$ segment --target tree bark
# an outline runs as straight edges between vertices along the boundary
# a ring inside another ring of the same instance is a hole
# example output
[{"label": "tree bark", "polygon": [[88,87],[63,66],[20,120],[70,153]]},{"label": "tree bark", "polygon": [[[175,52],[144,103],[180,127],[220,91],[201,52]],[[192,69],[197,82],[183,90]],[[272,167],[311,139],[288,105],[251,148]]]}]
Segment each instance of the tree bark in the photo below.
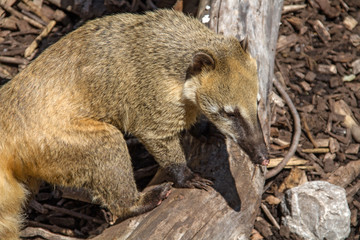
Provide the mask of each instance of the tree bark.
[{"label": "tree bark", "polygon": [[[233,144],[230,140],[223,140],[219,137],[213,142],[202,142],[186,134],[184,138],[184,149],[189,160],[190,167],[196,172],[200,172],[202,176],[214,180],[213,190],[207,191],[195,189],[173,189],[169,197],[157,208],[145,214],[124,221],[107,229],[94,239],[189,239],[248,239],[259,210],[264,183],[264,169],[255,166],[237,145]],[[267,141],[269,134],[269,126],[268,95],[272,89],[272,80],[275,52],[282,5],[282,0],[214,0],[207,3],[203,0],[200,5],[200,18],[208,14],[210,18],[209,27],[218,33],[235,36],[240,39],[248,36],[251,55],[257,59],[259,83],[259,94],[261,98],[259,104],[259,117]],[[210,6],[210,10],[203,11],[206,5]]]}]

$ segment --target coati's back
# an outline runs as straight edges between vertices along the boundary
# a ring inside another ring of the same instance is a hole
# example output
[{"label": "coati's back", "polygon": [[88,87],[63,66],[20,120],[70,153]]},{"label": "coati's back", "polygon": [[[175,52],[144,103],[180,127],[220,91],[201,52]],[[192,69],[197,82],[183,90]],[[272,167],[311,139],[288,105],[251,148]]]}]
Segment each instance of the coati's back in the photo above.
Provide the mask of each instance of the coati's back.
[{"label": "coati's back", "polygon": [[[131,112],[148,113],[135,108],[142,105],[157,105],[161,107],[162,95],[173,95],[169,101],[177,102],[181,101],[181,93],[186,76],[187,69],[192,60],[192,56],[199,50],[206,50],[211,51],[223,58],[242,54],[239,50],[235,39],[228,39],[214,33],[195,19],[187,17],[180,13],[170,10],[161,10],[143,15],[125,14],[108,16],[91,21],[63,38],[50,47],[25,69],[0,90],[0,98],[10,113],[17,103],[10,101],[4,92],[8,89],[17,89],[10,97],[27,104],[21,104],[24,110],[20,117],[27,120],[17,127],[25,127],[33,121],[34,125],[31,129],[38,126],[44,127],[51,122],[58,125],[59,116],[66,121],[71,114],[81,115],[109,122],[127,131],[133,131],[139,127],[129,123],[136,120],[127,113]],[[113,117],[118,116],[126,122],[122,121]]]},{"label": "coati's back", "polygon": [[[233,111],[239,108],[249,126],[257,124],[256,107],[256,98],[258,89],[256,63],[235,38],[226,38],[211,31],[195,19],[171,10],[161,10],[143,15],[123,14],[108,16],[91,21],[61,39],[49,48],[7,84],[0,89],[1,112],[10,118],[4,121],[13,123],[10,128],[5,126],[7,133],[11,135],[33,135],[55,127],[66,129],[68,122],[75,118],[89,118],[110,123],[123,130],[137,135],[149,131],[153,132],[148,137],[155,135],[161,138],[171,136],[194,123],[199,111],[211,118],[215,113],[219,114],[224,107]],[[197,81],[187,81],[192,77],[189,68],[195,55],[200,52],[209,54],[214,62],[214,67],[209,76],[205,76],[206,71],[198,76],[209,79],[200,86]],[[220,128],[228,128],[229,123],[223,122],[216,125]],[[191,99],[192,104],[185,105],[186,101],[195,96],[198,100]],[[160,122],[164,129],[159,128]]]}]

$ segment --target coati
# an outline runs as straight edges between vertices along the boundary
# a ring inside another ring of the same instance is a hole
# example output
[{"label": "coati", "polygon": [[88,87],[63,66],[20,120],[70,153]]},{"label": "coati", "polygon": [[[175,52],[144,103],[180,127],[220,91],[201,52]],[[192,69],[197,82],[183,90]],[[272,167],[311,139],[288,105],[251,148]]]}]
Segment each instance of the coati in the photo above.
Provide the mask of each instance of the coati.
[{"label": "coati", "polygon": [[187,166],[180,140],[180,133],[194,124],[200,114],[204,115],[225,135],[240,145],[255,163],[266,165],[268,161],[267,152],[257,114],[257,103],[258,85],[256,61],[251,57],[244,42],[239,42],[236,38],[217,35],[193,18],[171,10],[159,10],[141,15],[129,14],[112,15],[90,21],[61,39],[46,50],[26,68],[0,89],[0,239],[17,239],[21,220],[21,209],[30,190],[35,189],[38,182],[44,180],[51,184],[89,189],[95,201],[99,201],[115,215],[128,217],[148,211],[158,205],[170,191],[170,183],[163,184],[146,193],[137,192],[130,159],[123,133],[130,133],[138,138],[161,166],[171,176],[176,187],[203,188],[212,183],[192,172]]}]

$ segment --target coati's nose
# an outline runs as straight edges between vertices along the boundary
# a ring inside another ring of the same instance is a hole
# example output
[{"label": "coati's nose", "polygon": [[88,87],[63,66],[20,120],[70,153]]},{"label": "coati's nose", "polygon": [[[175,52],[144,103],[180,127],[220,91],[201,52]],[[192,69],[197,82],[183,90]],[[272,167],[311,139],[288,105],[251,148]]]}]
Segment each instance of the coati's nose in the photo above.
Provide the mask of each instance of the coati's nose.
[{"label": "coati's nose", "polygon": [[265,157],[262,161],[262,165],[265,166],[267,166],[269,164],[270,160],[269,159],[265,159]]},{"label": "coati's nose", "polygon": [[262,164],[260,165],[266,166],[268,165],[270,161],[266,153],[266,155],[262,155],[262,154],[256,158],[255,161],[257,164]]}]

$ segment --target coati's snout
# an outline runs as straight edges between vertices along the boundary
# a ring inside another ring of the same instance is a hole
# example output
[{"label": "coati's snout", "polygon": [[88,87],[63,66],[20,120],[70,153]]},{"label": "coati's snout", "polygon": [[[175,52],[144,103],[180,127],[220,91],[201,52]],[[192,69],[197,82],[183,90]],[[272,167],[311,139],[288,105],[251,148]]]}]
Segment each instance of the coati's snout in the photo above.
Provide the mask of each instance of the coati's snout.
[{"label": "coati's snout", "polygon": [[236,141],[243,150],[247,153],[254,164],[260,164],[266,166],[269,164],[269,160],[268,151],[264,139],[263,133],[260,126],[259,121],[252,127],[244,121],[241,116],[237,119],[240,121],[234,121],[235,128],[238,135]]},{"label": "coati's snout", "polygon": [[230,111],[224,110],[220,110],[220,114],[222,117],[222,121],[217,124],[215,123],[221,132],[235,142],[247,153],[254,164],[260,164],[266,166],[269,162],[268,151],[265,143],[263,133],[259,121],[257,117],[253,118],[249,118],[244,116],[239,110],[239,108],[235,108],[234,110]]}]

